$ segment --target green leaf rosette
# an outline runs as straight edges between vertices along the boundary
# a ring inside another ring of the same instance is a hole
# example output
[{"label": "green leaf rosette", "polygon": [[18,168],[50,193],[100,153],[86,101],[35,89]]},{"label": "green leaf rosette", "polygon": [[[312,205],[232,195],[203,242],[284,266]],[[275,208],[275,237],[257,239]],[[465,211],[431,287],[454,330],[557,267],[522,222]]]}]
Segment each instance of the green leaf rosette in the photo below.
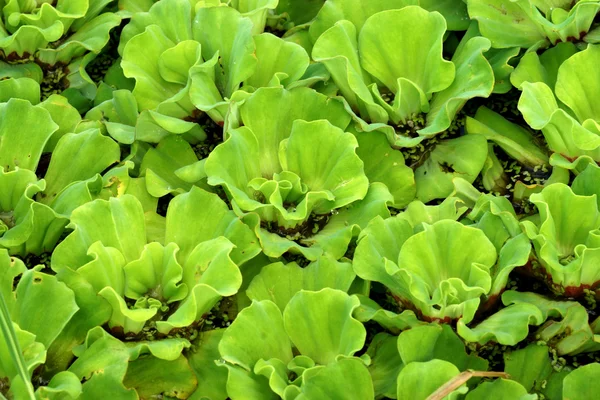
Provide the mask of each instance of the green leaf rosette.
[{"label": "green leaf rosette", "polygon": [[[69,133],[79,117],[74,115],[63,97],[55,96],[35,106],[25,100],[13,99],[0,104],[0,184],[3,188],[0,203],[0,247],[9,249],[11,253],[23,255],[30,254],[40,255],[53,249],[63,232],[73,209],[99,195],[102,188],[102,180],[99,174],[114,163],[119,161],[119,147],[113,140],[100,134],[97,130],[88,130],[78,133]],[[45,178],[40,180],[35,173]],[[45,153],[50,149],[53,153]]]},{"label": "green leaf rosette", "polygon": [[295,43],[290,43],[268,33],[260,34],[260,20],[264,20],[269,7],[275,7],[276,1],[254,2],[241,1],[232,7],[199,3],[195,7],[187,0],[166,0],[155,4],[146,12],[135,13],[130,22],[123,30],[119,49],[123,57],[122,64],[124,75],[135,80],[135,87],[133,91],[140,114],[137,121],[110,120],[114,123],[128,125],[128,140],[136,139],[155,143],[169,133],[182,134],[193,144],[205,141],[210,134],[211,124],[223,125],[232,95],[244,85],[250,91],[262,86],[301,85],[314,83],[314,79],[302,80],[309,64],[309,58],[304,49]]},{"label": "green leaf rosette", "polygon": [[572,187],[561,184],[552,184],[540,192],[529,197],[539,211],[539,221],[528,220],[522,222],[523,229],[534,245],[536,258],[532,267],[536,275],[544,280],[554,292],[569,297],[583,296],[589,291],[592,296],[596,292],[600,277],[597,266],[600,249],[599,235],[600,223],[597,182],[600,171],[598,167],[591,165],[575,179]]},{"label": "green leaf rosette", "polygon": [[[419,6],[428,11],[436,11],[443,15],[446,20],[449,30],[466,30],[469,25],[466,4],[461,0],[444,0],[440,1],[432,0],[375,0],[365,4],[358,0],[327,0],[320,10],[314,21],[311,22],[309,30],[312,41],[316,41],[319,36],[334,25],[338,21],[343,19],[351,21],[359,30],[362,27],[367,19],[371,16],[381,11],[401,9],[407,6]],[[284,2],[280,1],[280,7]]]},{"label": "green leaf rosette", "polygon": [[[460,372],[471,370],[485,371],[488,367],[488,362],[472,354],[467,353],[465,345],[449,325],[428,324],[403,331],[397,337],[384,332],[375,335],[366,353],[372,358],[369,368],[374,384],[376,399],[388,397],[401,399],[407,397],[424,400],[441,386]],[[468,390],[466,386],[460,385],[457,391],[452,391],[453,394],[464,393]],[[429,377],[426,384],[418,381],[423,375],[425,369]]]},{"label": "green leaf rosette", "polygon": [[593,97],[600,83],[600,76],[591,69],[600,59],[600,46],[591,44],[585,51],[576,52],[571,44],[566,45],[546,51],[542,56],[533,55],[516,68],[512,82],[523,90],[518,106],[528,124],[534,129],[541,130],[552,154],[549,161],[552,165],[580,172],[588,163],[600,161],[600,113],[594,105]]},{"label": "green leaf rosette", "polygon": [[[487,147],[482,137],[462,136],[460,128],[453,120],[469,98],[489,96],[494,86],[494,72],[484,54],[490,47],[488,39],[466,34],[449,62],[442,57],[443,38],[446,31],[446,21],[442,15],[416,6],[409,6],[398,9],[381,11],[353,20],[341,19],[317,37],[312,53],[313,58],[327,67],[357,125],[357,130],[365,137],[358,140],[373,148],[381,139],[377,135],[386,137],[390,145],[365,157],[365,164],[367,169],[400,150],[403,155],[394,163],[408,166],[415,171],[416,195],[419,200],[426,202],[449,195],[452,190],[452,177],[460,176],[473,182],[483,167],[487,153]],[[393,188],[395,179],[385,176],[376,176],[376,180]],[[406,205],[401,194],[394,192],[399,208]]]},{"label": "green leaf rosette", "polygon": [[564,379],[570,372],[570,368],[561,368],[560,362],[553,356],[551,356],[552,349],[548,346],[540,343],[533,343],[524,348],[508,352],[504,356],[505,368],[505,372],[511,376],[511,379],[519,383],[529,392],[538,393],[548,398],[562,398],[563,386]]},{"label": "green leaf rosette", "polygon": [[52,267],[59,279],[74,289],[80,310],[63,334],[61,344],[52,349],[55,353],[65,355],[64,363],[68,363],[68,351],[81,342],[90,328],[106,324],[106,328],[115,335],[128,341],[135,355],[151,353],[161,359],[174,360],[199,332],[210,327],[207,317],[213,308],[222,298],[235,295],[243,280],[238,266],[259,253],[257,241],[250,229],[239,220],[216,195],[194,188],[188,193],[180,195],[171,201],[167,212],[166,225],[159,240],[147,242],[151,227],[146,222],[142,205],[136,197],[127,194],[107,200],[96,200],[79,207],[73,212],[70,226],[74,231],[59,244],[52,255]]},{"label": "green leaf rosette", "polygon": [[507,284],[509,274],[514,268],[524,265],[528,260],[531,247],[526,237],[518,231],[518,223],[508,199],[482,196],[477,199],[464,224],[456,221],[466,209],[457,198],[449,198],[439,206],[425,206],[421,203],[415,202],[403,213],[388,219],[375,218],[360,235],[354,258],[354,267],[357,275],[363,279],[383,283],[399,307],[415,311],[423,320],[447,322],[458,320],[468,323],[473,320],[478,310],[489,302],[493,302]]},{"label": "green leaf rosette", "polygon": [[341,104],[309,89],[299,88],[291,91],[262,88],[246,99],[239,109],[239,120],[234,123],[243,126],[227,131],[229,138],[212,152],[204,165],[209,184],[222,186],[230,197],[234,208],[255,231],[267,256],[278,257],[289,251],[314,260],[325,251],[337,259],[344,255],[353,236],[375,215],[389,215],[386,205],[391,199],[388,190],[381,184],[369,185],[362,162],[355,152],[357,145],[355,137],[344,130],[350,119]]},{"label": "green leaf rosette", "polygon": [[563,398],[576,400],[580,399],[584,399],[590,396],[593,396],[598,389],[598,383],[595,378],[600,371],[600,363],[595,362],[581,367],[573,371],[563,379]]},{"label": "green leaf rosette", "polygon": [[[190,2],[174,0],[155,3],[148,12],[136,13],[123,31],[119,47],[122,58],[122,67],[125,76],[135,80],[133,94],[136,100],[134,114],[141,113],[137,120],[117,120],[113,118],[110,122],[136,127],[130,134],[131,140],[135,139],[158,142],[162,136],[171,133],[181,134],[186,133],[199,140],[206,137],[202,125],[192,122],[200,119],[202,115],[193,104],[190,98],[190,70],[204,63],[203,55],[200,43],[194,39],[192,29],[194,13]],[[146,139],[142,136],[138,139],[139,132],[148,131],[150,127],[153,133],[161,135],[151,140]],[[150,47],[142,44],[152,43]]]},{"label": "green leaf rosette", "polygon": [[0,23],[0,78],[13,77],[29,77],[41,84],[44,99],[54,93],[63,93],[79,110],[85,110],[96,94],[96,85],[87,73],[86,68],[109,42],[110,31],[121,23],[121,17],[106,8],[111,1],[96,1],[80,0],[57,3],[15,0],[1,3]]},{"label": "green leaf rosette", "polygon": [[271,300],[256,301],[239,313],[236,319],[226,331],[219,345],[219,350],[222,359],[221,364],[228,369],[227,393],[231,399],[271,399],[286,398],[311,399],[324,396],[331,398],[343,396],[350,391],[355,399],[373,399],[373,385],[365,362],[353,355],[363,347],[367,332],[362,324],[352,317],[352,312],[359,304],[358,299],[338,290],[327,288],[316,292],[302,290],[293,296],[282,312]]}]

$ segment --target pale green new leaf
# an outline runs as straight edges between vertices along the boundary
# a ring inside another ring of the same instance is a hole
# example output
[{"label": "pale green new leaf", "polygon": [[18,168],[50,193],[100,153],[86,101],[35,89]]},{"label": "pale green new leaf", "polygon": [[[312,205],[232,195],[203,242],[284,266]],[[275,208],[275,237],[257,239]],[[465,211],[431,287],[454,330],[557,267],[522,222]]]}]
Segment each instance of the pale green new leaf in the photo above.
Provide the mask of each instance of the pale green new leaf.
[{"label": "pale green new leaf", "polygon": [[358,299],[338,290],[326,288],[317,292],[299,291],[289,302],[283,313],[285,329],[292,342],[302,355],[308,356],[317,363],[325,365],[332,362],[340,355],[351,356],[363,347],[366,336],[366,331],[362,324],[352,317],[352,313],[360,304]]},{"label": "pale green new leaf", "polygon": [[442,58],[442,37],[446,28],[446,22],[440,14],[428,12],[419,7],[410,6],[397,10],[385,11],[371,16],[365,23],[359,34],[359,51],[363,68],[380,81],[394,93],[398,92],[401,80],[406,80],[413,84],[429,98],[431,94],[447,88],[453,82],[455,70],[454,64]]}]

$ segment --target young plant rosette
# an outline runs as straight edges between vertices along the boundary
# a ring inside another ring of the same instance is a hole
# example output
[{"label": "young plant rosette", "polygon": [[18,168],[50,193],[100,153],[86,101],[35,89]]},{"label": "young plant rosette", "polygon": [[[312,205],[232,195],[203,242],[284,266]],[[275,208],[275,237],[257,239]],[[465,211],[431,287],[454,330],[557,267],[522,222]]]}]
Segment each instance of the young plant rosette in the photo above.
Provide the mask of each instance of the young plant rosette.
[{"label": "young plant rosette", "polygon": [[598,265],[600,254],[600,214],[598,202],[599,194],[597,180],[600,176],[600,169],[591,163],[582,173],[575,178],[571,187],[563,184],[555,184],[547,186],[540,193],[532,195],[530,199],[539,211],[539,219],[522,221],[523,229],[532,241],[535,251],[534,270],[536,276],[546,282],[553,291],[566,297],[581,297],[587,295],[593,298],[597,296],[596,292],[600,283],[600,272]]},{"label": "young plant rosette", "polygon": [[[471,206],[472,210],[462,222],[457,221],[466,209],[458,199],[449,198],[439,206],[426,206],[418,202],[413,202],[405,212],[388,219],[376,218],[361,232],[355,254],[354,267],[358,276],[366,280],[380,282],[385,286],[401,308],[415,311],[420,318],[427,321],[449,322],[459,320],[459,323],[467,324],[474,320],[477,312],[489,303],[493,303],[506,286],[510,272],[528,261],[531,246],[525,235],[521,231],[509,200],[481,194]],[[400,315],[408,318],[410,310]]]},{"label": "young plant rosette", "polygon": [[[148,12],[135,13],[130,22],[123,30],[119,50],[123,57],[122,64],[124,75],[135,80],[135,87],[132,92],[139,106],[140,115],[130,139],[156,142],[166,134],[184,134],[191,143],[203,142],[207,137],[204,127],[212,121],[222,126],[233,94],[244,84],[251,90],[263,86],[292,85],[302,78],[309,64],[309,58],[304,49],[295,43],[289,43],[268,33],[259,35],[256,31],[259,15],[249,15],[227,6],[213,6],[208,2],[193,7],[188,0],[164,0],[153,5]],[[251,4],[244,2],[240,8],[246,8]],[[148,135],[148,128],[152,128],[152,134]]]},{"label": "young plant rosette", "polygon": [[[73,213],[70,226],[75,230],[58,245],[52,256],[52,267],[58,278],[74,290],[80,310],[63,332],[61,344],[52,350],[63,355],[62,365],[68,365],[70,350],[84,340],[89,329],[100,326],[126,342],[133,362],[144,355],[167,361],[179,360],[181,354],[202,331],[212,328],[206,320],[212,308],[224,297],[235,295],[242,284],[242,276],[238,266],[259,253],[258,243],[251,230],[240,221],[217,196],[194,187],[190,192],[176,197],[170,203],[162,230],[147,223],[141,203],[131,194],[105,200],[96,200],[78,208]],[[184,370],[191,371],[187,361],[182,360]],[[154,241],[147,240],[152,226]]]},{"label": "young plant rosette", "polygon": [[219,345],[219,350],[222,360],[220,364],[228,369],[227,392],[231,399],[296,399],[335,398],[351,392],[354,399],[374,399],[373,384],[367,368],[368,358],[362,359],[353,355],[364,346],[366,335],[365,327],[351,315],[360,303],[357,298],[338,290],[327,288],[316,292],[302,290],[292,297],[283,310],[270,300],[256,301],[239,313],[236,319],[226,331]]},{"label": "young plant rosette", "polygon": [[[464,37],[450,61],[442,57],[443,39],[446,32],[446,19],[437,12],[430,12],[418,6],[409,6],[399,9],[380,11],[363,17],[360,25],[342,18],[317,38],[312,52],[313,58],[327,67],[357,124],[359,145],[371,147],[383,135],[389,142],[388,146],[379,146],[378,151],[365,155],[366,170],[400,149],[402,154],[393,166],[406,164],[415,171],[416,197],[425,202],[438,198],[444,198],[452,192],[452,178],[459,176],[472,182],[481,171],[487,154],[487,146],[482,137],[460,135],[460,128],[452,125],[454,118],[468,99],[489,96],[494,86],[494,71],[483,54],[491,47],[487,39],[469,34]],[[393,178],[373,174],[371,179],[393,187]],[[394,191],[393,195],[401,208],[409,202],[401,201],[403,193]]]},{"label": "young plant rosette", "polygon": [[600,161],[600,110],[593,99],[600,85],[600,76],[593,67],[600,61],[600,45],[590,45],[583,51],[577,52],[571,44],[547,50],[542,56],[529,56],[529,61],[515,70],[513,82],[523,90],[518,106],[528,124],[534,129],[541,130],[547,142],[548,147],[553,154],[549,159],[552,165],[580,172],[588,163]]},{"label": "young plant rosette", "polygon": [[278,257],[289,251],[300,254],[312,261],[324,252],[329,252],[336,260],[344,255],[353,236],[375,215],[389,215],[386,205],[391,199],[388,190],[381,184],[370,185],[364,173],[362,162],[356,153],[356,138],[343,130],[351,120],[340,103],[303,87],[289,91],[277,88],[262,88],[247,98],[239,107],[239,119],[234,122],[239,127],[227,131],[228,139],[211,153],[204,166],[209,184],[222,186],[231,199],[234,208],[255,231],[267,256]]},{"label": "young plant rosette", "polygon": [[79,110],[86,110],[96,93],[96,85],[85,70],[86,66],[98,55],[108,42],[110,31],[121,23],[121,17],[113,12],[107,12],[106,7],[112,0],[104,1],[77,0],[56,2],[38,1],[9,1],[0,3],[0,78],[13,77],[30,77],[42,85],[42,97],[46,98],[54,93],[63,93]]},{"label": "young plant rosette", "polygon": [[[23,255],[32,254],[38,255],[52,250],[63,233],[70,214],[77,207],[101,195],[103,180],[99,174],[120,159],[119,146],[110,138],[102,135],[94,129],[71,133],[80,119],[75,110],[61,96],[55,96],[38,105],[32,105],[29,101],[16,98],[0,104],[0,197],[0,247],[9,249],[11,253]],[[38,175],[45,177],[39,180]]]}]

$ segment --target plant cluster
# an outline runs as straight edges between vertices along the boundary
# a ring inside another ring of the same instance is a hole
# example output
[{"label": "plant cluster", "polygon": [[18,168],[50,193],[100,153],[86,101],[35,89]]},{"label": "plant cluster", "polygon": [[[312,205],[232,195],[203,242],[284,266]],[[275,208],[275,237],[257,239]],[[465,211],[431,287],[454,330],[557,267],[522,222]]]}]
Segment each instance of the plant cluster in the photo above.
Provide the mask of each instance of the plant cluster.
[{"label": "plant cluster", "polygon": [[512,399],[588,400],[600,391],[600,1],[589,0],[0,0],[0,400],[153,399],[237,400]]}]

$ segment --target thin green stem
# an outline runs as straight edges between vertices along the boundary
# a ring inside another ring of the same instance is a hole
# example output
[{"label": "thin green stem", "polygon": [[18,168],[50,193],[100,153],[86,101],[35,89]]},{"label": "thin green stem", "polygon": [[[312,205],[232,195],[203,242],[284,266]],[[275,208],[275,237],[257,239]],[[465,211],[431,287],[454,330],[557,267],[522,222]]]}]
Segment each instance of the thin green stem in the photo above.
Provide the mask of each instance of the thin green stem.
[{"label": "thin green stem", "polygon": [[[17,339],[11,320],[9,311],[2,293],[0,291],[0,330],[5,339],[13,363],[16,367],[19,375],[23,381],[26,389],[27,398],[31,400],[35,400],[34,389],[27,372],[26,364]],[[0,399],[6,399],[0,394]]]}]

